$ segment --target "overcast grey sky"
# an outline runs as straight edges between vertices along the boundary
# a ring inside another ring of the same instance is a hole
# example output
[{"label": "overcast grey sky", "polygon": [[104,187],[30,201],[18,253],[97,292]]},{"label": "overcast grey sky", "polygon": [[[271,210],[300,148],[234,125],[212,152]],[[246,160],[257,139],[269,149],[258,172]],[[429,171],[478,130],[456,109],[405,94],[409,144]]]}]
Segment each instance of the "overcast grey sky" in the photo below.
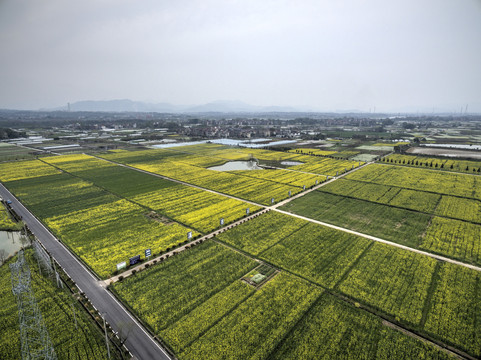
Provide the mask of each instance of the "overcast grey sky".
[{"label": "overcast grey sky", "polygon": [[133,100],[179,104],[200,104],[221,99],[242,101],[255,105],[278,105],[307,106],[321,110],[351,109],[385,111],[428,109],[458,111],[468,103],[468,111],[481,112],[481,0],[298,0],[294,1],[246,0],[233,1],[227,0],[75,0],[0,0],[0,108],[18,108],[31,109],[60,106],[80,100],[104,100],[126,98]]}]

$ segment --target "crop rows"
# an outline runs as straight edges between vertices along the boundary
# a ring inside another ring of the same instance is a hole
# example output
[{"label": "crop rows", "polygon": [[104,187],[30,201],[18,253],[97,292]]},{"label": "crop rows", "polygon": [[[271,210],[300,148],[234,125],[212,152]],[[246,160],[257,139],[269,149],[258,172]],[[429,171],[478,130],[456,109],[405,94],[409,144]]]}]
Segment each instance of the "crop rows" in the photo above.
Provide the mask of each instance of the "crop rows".
[{"label": "crop rows", "polygon": [[204,232],[208,232],[218,228],[222,217],[226,225],[246,215],[246,211],[248,207],[251,214],[261,208],[238,200],[177,183],[131,169],[112,164],[106,161],[84,155],[82,156],[63,156],[52,158],[58,166],[86,180],[91,181],[105,189],[151,209],[176,221]]},{"label": "crop rows", "polygon": [[391,205],[421,212],[433,213],[442,195],[407,189],[396,186],[383,185],[343,179],[339,179],[334,182],[328,184],[320,189],[321,191],[337,195],[353,197],[358,199],[370,201],[382,204]]},{"label": "crop rows", "polygon": [[182,253],[157,267],[128,278],[114,285],[115,290],[141,317],[157,333],[184,359],[213,358],[265,358],[298,320],[315,300],[322,291],[305,282],[287,274],[281,274],[276,276],[258,290],[242,282],[240,278],[255,267],[258,263],[213,242],[208,242],[189,251]]},{"label": "crop rows", "polygon": [[276,170],[246,170],[244,171],[234,171],[231,173],[238,174],[243,176],[267,180],[283,184],[295,186],[300,187],[306,186],[308,188],[316,185],[325,181],[327,177],[309,174],[296,171]]},{"label": "crop rows", "polygon": [[360,237],[312,223],[307,223],[306,225],[291,234],[270,248],[260,254],[259,257],[277,266],[288,270],[311,280],[326,287],[332,288],[341,278],[349,268],[363,252],[372,241]]},{"label": "crop rows", "polygon": [[[292,274],[282,271],[258,289],[241,282],[240,277],[256,267],[257,263],[214,242],[210,241],[182,253],[155,267],[114,284],[115,292],[183,359],[216,358],[243,359],[272,359],[372,357],[384,359],[424,357],[446,359],[450,357],[432,346],[383,325],[379,318],[339,300]],[[430,258],[377,244],[360,257],[351,255],[349,261],[340,261],[332,266],[342,269],[337,279],[343,278],[341,289],[351,282],[366,282],[366,294],[355,291],[359,301],[408,323],[420,321],[436,261]],[[278,246],[279,263],[289,269],[292,264],[287,261],[290,247],[296,242],[300,242],[298,250],[306,246],[307,250],[297,254],[297,263],[305,262],[308,267],[295,269],[303,276],[311,277],[316,263],[327,263],[330,257],[329,250],[345,258],[344,252],[353,246],[358,239],[336,239],[341,234],[329,233],[330,229],[312,228],[306,225],[266,252]],[[224,238],[243,226],[246,233],[251,223],[271,214],[269,213],[221,234]],[[373,266],[375,257],[382,258],[382,266]],[[261,242],[269,235],[261,233],[256,236]],[[278,219],[271,215],[272,225]],[[312,256],[306,257],[307,252],[313,252]],[[317,238],[308,234],[319,234]]]},{"label": "crop rows", "polygon": [[354,230],[389,240],[411,246],[418,246],[429,223],[430,215],[384,205],[375,203],[317,191],[313,191],[300,198],[296,199],[281,207],[284,210],[311,218]]},{"label": "crop rows", "polygon": [[390,166],[373,164],[347,175],[345,179],[355,180],[385,185],[397,186],[410,189],[430,192],[448,195],[477,199],[481,200],[481,178],[477,176],[449,172],[435,171],[428,171],[424,169],[413,168],[398,166]]},{"label": "crop rows", "polygon": [[380,319],[368,313],[350,306],[325,293],[319,301],[284,340],[277,352],[273,354],[272,359],[280,360],[315,359],[387,359],[450,359],[448,355],[424,342],[405,335],[398,331],[383,325]]},{"label": "crop rows", "polygon": [[[27,206],[68,246],[100,276],[109,276],[115,269],[115,265],[132,257],[143,253],[145,249],[150,248],[154,254],[164,251],[187,240],[187,233],[191,230],[175,222],[167,225],[146,216],[147,209],[111,194],[93,184],[71,176],[65,173],[59,173],[55,169],[55,175],[45,175],[7,182],[6,186]],[[18,164],[23,169],[23,163],[10,163],[10,167],[13,173],[21,173],[15,166]],[[42,169],[50,166],[38,161],[34,164]]]},{"label": "crop rows", "polygon": [[[314,183],[319,177],[306,178],[305,174],[295,173],[279,169],[275,174],[266,171],[236,172],[227,173],[207,169],[201,155],[192,156],[189,152],[191,147],[187,146],[170,150],[155,150],[128,152],[118,152],[103,154],[104,158],[124,163],[137,168],[196,185],[263,204],[270,205],[272,197],[277,202],[289,197],[289,190],[292,196],[299,192],[303,185],[309,186],[306,182]],[[242,159],[246,160],[253,157],[262,161],[271,161],[294,160],[303,162],[303,164],[288,167],[294,170],[315,174],[332,176],[358,166],[359,162],[321,158],[316,158],[289,153],[255,149],[238,149],[234,150],[221,148],[217,150],[209,145],[206,158],[208,163],[217,163],[219,159],[239,159],[238,154],[243,155]],[[195,149],[201,152],[202,145],[196,145]]]},{"label": "crop rows", "polygon": [[[145,209],[126,200],[119,200],[113,202],[77,211],[72,211],[67,214],[47,218],[45,222],[49,228],[67,244],[88,264],[101,276],[106,276],[115,270],[115,264],[125,261],[134,256],[143,254],[144,249],[150,248],[153,254],[157,254],[169,248],[179,245],[187,240],[188,229],[176,223],[166,224],[148,218],[144,215]],[[197,235],[194,231],[193,236]]]},{"label": "crop rows", "polygon": [[438,217],[434,217],[419,248],[421,248],[436,253],[449,256],[470,263],[481,264],[481,243],[479,240],[481,237],[481,225],[469,223],[462,221]]},{"label": "crop rows", "polygon": [[17,160],[30,159],[36,157],[31,153],[33,153],[32,149],[1,142],[0,145],[0,161],[13,161]]},{"label": "crop rows", "polygon": [[322,175],[335,176],[339,174],[342,174],[355,168],[356,168],[364,163],[360,162],[347,160],[333,159],[323,157],[319,158],[307,156],[302,156],[295,159],[295,161],[305,162],[301,165],[289,166],[290,169],[302,171]]},{"label": "crop rows", "polygon": [[236,227],[218,236],[218,239],[236,248],[251,254],[256,255],[267,249],[307,224],[307,222],[297,218],[284,215],[274,211],[273,210],[246,223]]},{"label": "crop rows", "polygon": [[479,272],[448,263],[444,263],[441,268],[438,281],[434,293],[430,310],[424,327],[426,331],[454,345],[460,346],[468,352],[478,357],[481,356],[481,334],[479,330],[481,327],[481,275]]},{"label": "crop rows", "polygon": [[135,202],[153,209],[178,221],[206,233],[215,229],[220,226],[220,219],[223,218],[225,224],[232,222],[246,215],[247,208],[251,214],[262,208],[234,199],[225,197],[197,189],[183,186],[172,188],[164,189],[153,192],[146,193],[130,198]]},{"label": "crop rows", "polygon": [[173,179],[179,180],[202,187],[214,190],[223,193],[267,205],[271,204],[272,197],[277,202],[288,197],[290,190],[292,195],[302,191],[302,188],[281,184],[276,182],[238,175],[230,173],[211,170],[181,162],[159,161],[155,161],[147,163],[145,161],[136,163],[127,162],[128,165],[157,174],[163,175]]},{"label": "crop rows", "polygon": [[28,160],[12,163],[8,162],[4,163],[0,163],[0,181],[5,182],[24,179],[33,178],[41,176],[45,176],[49,175],[58,174],[59,172],[58,170],[52,167],[45,164],[38,160]]},{"label": "crop rows", "polygon": [[431,280],[436,264],[435,259],[382,244],[376,243],[371,248],[360,260],[350,272],[347,277],[339,286],[340,291],[356,299],[369,304],[389,314],[414,325],[418,325],[421,320],[424,306]]}]

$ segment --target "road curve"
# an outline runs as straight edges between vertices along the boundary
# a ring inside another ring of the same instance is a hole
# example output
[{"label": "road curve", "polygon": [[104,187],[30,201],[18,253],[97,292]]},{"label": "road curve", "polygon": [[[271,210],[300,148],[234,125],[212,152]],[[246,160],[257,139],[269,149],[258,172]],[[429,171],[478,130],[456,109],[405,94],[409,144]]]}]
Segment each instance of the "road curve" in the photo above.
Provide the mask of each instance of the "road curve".
[{"label": "road curve", "polygon": [[103,282],[99,281],[62,243],[28,210],[0,183],[0,195],[3,199],[12,201],[11,206],[22,218],[29,228],[71,278],[75,281],[78,286],[86,295],[94,306],[100,313],[104,313],[105,319],[115,331],[120,332],[122,328],[129,328],[130,330],[128,337],[125,343],[129,350],[137,359],[146,360],[155,359],[170,360],[171,358],[166,352],[148,333],[143,327],[109,291],[102,286]]}]

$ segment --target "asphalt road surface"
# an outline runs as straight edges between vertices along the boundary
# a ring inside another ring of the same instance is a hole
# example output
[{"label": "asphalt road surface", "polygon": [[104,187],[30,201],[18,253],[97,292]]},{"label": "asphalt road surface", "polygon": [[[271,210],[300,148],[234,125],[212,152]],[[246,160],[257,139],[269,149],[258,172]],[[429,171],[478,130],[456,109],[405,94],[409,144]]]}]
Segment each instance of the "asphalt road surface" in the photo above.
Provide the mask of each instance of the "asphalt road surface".
[{"label": "asphalt road surface", "polygon": [[104,314],[105,319],[115,331],[126,333],[128,328],[128,336],[125,343],[131,353],[138,359],[144,360],[157,359],[172,359],[165,351],[117,300],[113,295],[102,286],[102,282],[98,279],[64,246],[53,236],[33,214],[29,211],[0,183],[0,196],[5,200],[10,200],[12,207],[18,215],[20,215],[29,228],[66,272],[73,279],[99,312]]}]

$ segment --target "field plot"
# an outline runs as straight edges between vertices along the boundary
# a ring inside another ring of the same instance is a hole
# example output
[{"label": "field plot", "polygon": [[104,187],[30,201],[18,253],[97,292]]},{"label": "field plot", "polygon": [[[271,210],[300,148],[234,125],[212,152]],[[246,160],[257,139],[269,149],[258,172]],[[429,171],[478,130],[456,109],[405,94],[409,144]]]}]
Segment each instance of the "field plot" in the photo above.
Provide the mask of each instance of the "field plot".
[{"label": "field plot", "polygon": [[307,172],[321,175],[336,176],[339,174],[342,174],[348,171],[356,168],[365,163],[362,162],[327,158],[323,157],[319,158],[305,155],[303,155],[296,158],[295,161],[299,161],[305,164],[299,165],[289,166],[289,169]]},{"label": "field plot", "polygon": [[[115,270],[115,265],[132,257],[143,254],[144,249],[150,248],[153,254],[157,254],[167,249],[178,245],[187,240],[187,233],[189,229],[176,223],[164,224],[144,216],[144,209],[126,200],[119,200],[110,203],[77,211],[72,211],[65,215],[55,216],[45,219],[46,225],[70,247],[89,265],[102,277],[106,277]],[[198,234],[193,232],[194,237]]]},{"label": "field plot", "polygon": [[20,230],[22,227],[22,223],[17,223],[13,221],[9,213],[5,207],[1,202],[0,204],[0,230]]},{"label": "field plot", "polygon": [[391,205],[421,212],[433,213],[442,195],[407,189],[396,186],[382,185],[352,180],[339,179],[334,182],[328,184],[320,189],[320,191],[343,196],[347,196],[363,200],[375,202],[382,204]]},{"label": "field plot", "polygon": [[[293,196],[302,190],[303,184],[307,187],[314,185],[317,179],[320,184],[325,178],[324,174],[332,176],[359,166],[359,162],[322,158],[283,152],[255,149],[235,148],[222,146],[214,147],[210,144],[199,145],[174,148],[167,150],[153,150],[129,152],[111,152],[102,155],[103,158],[120,162],[144,170],[238,197],[267,205],[271,204],[271,198],[278,202],[288,197],[290,191]],[[222,172],[206,169],[212,164],[224,163],[228,160],[247,160],[254,158],[271,165],[280,166],[283,160],[294,160],[304,163],[300,165],[288,166],[292,171],[280,170],[247,171]],[[198,152],[194,157],[191,152],[194,150]],[[311,177],[303,172],[311,173]],[[205,150],[201,149],[205,146]]]},{"label": "field plot", "polygon": [[51,216],[56,216],[79,210],[101,205],[118,200],[115,196],[87,182],[61,172],[60,174],[7,182],[6,185],[21,201],[41,219],[45,219]]},{"label": "field plot", "polygon": [[270,211],[260,216],[217,236],[217,239],[225,243],[250,254],[257,255],[293,233],[309,223],[305,221],[297,218],[287,216],[274,211]]},{"label": "field plot", "polygon": [[419,248],[432,252],[437,253],[461,260],[470,263],[481,264],[481,225],[469,223],[462,221],[438,217],[434,217],[424,239]]},{"label": "field plot", "polygon": [[302,280],[283,273],[277,275],[257,290],[239,279],[257,266],[256,262],[214,242],[207,242],[175,257],[156,267],[138,274],[114,285],[115,290],[140,316],[158,334],[175,350],[181,359],[218,358],[240,359],[253,358],[264,359],[299,319],[320,294],[320,290]]},{"label": "field plot", "polygon": [[372,164],[347,175],[345,179],[362,181],[384,185],[397,186],[414,190],[418,190],[454,196],[464,197],[468,198],[481,199],[481,178],[473,175],[439,171],[428,171],[424,169],[412,168],[400,166],[389,166],[377,164]]},{"label": "field plot", "polygon": [[410,246],[418,246],[427,227],[430,219],[430,215],[417,213],[412,211],[391,207],[387,205],[378,204],[366,201],[325,193],[318,191],[313,191],[281,207],[281,209],[297,214],[361,232]]},{"label": "field plot", "polygon": [[[274,181],[244,176],[226,172],[217,171],[179,161],[168,161],[168,158],[154,160],[145,160],[154,157],[150,152],[144,151],[140,152],[132,152],[132,156],[138,159],[141,152],[148,156],[141,161],[133,162],[124,152],[104,155],[101,156],[110,159],[122,162],[134,167],[174,179],[179,180],[202,187],[248,200],[267,205],[271,204],[271,199],[277,202],[288,197],[291,190],[292,196],[302,191],[302,187],[287,185]],[[184,158],[190,155],[183,154]]]},{"label": "field plot", "polygon": [[[33,251],[28,250],[25,255],[31,271],[32,279],[31,283],[47,329],[58,359],[65,360],[103,359],[107,358],[107,350],[105,346],[105,339],[89,318],[88,314],[77,305],[66,290],[58,289],[52,280],[39,275],[37,262],[33,257]],[[0,266],[0,296],[2,300],[0,311],[0,351],[3,359],[21,359],[20,337],[17,302],[12,292],[9,265]],[[116,353],[111,351],[112,358],[117,359]],[[72,303],[75,308],[75,319],[72,309]]]},{"label": "field plot", "polygon": [[339,286],[339,290],[353,298],[368,304],[390,315],[413,325],[419,325],[423,315],[423,311],[437,261],[429,257],[378,243],[375,243],[358,262],[345,279]]},{"label": "field plot", "polygon": [[292,149],[287,152],[309,155],[313,155],[326,156],[335,154],[338,151],[335,151],[321,150],[317,148],[300,148],[296,149]]},{"label": "field plot", "polygon": [[[48,170],[41,172],[39,176],[26,178],[4,183],[8,188],[46,224],[68,246],[96,272],[102,277],[110,275],[115,269],[115,265],[141,253],[148,248],[155,254],[177,245],[187,240],[187,233],[190,229],[176,223],[165,224],[146,216],[147,209],[111,194],[97,187],[90,183],[65,173],[58,173],[56,169],[39,161],[37,163],[41,168],[48,167],[55,170],[55,175],[44,175]],[[24,162],[10,164],[13,173],[21,174],[15,166],[19,165],[20,169],[24,168]]]},{"label": "field plot", "polygon": [[368,313],[348,305],[325,293],[318,302],[312,307],[304,318],[299,322],[291,333],[286,337],[277,350],[270,358],[277,360],[318,359],[445,359],[453,358],[430,345],[405,335],[400,332],[383,325],[380,319]]},{"label": "field plot", "polygon": [[289,331],[302,317],[320,294],[320,290],[297,278],[281,273],[271,280],[213,326],[181,353],[180,357],[184,359],[214,358],[225,359],[265,359],[276,347]]},{"label": "field plot", "polygon": [[463,267],[448,263],[444,263],[440,269],[439,276],[432,300],[431,305],[424,328],[426,332],[430,333],[434,336],[455,345],[459,346],[469,353],[477,357],[481,357],[481,334],[479,330],[481,326],[481,274],[473,270],[467,269]]},{"label": "field plot", "polygon": [[[178,321],[237,280],[243,285],[243,290],[238,290],[235,286],[223,292],[225,296],[238,291],[248,296],[250,287],[239,280],[246,273],[256,267],[258,263],[223,246],[212,242],[207,242],[188,251],[181,253],[173,258],[150,269],[139,273],[114,285],[115,290],[144,320],[157,333],[162,333]],[[229,311],[219,307],[216,311]],[[226,306],[234,306],[227,301]]]},{"label": "field plot", "polygon": [[262,258],[279,267],[290,271],[324,286],[331,288],[339,281],[353,263],[372,242],[363,238],[316,224],[309,223],[296,231],[259,255]]},{"label": "field plot", "polygon": [[437,208],[435,213],[438,215],[455,219],[465,220],[470,222],[481,223],[481,201],[472,199],[462,198],[450,196],[442,196],[441,200]]},{"label": "field plot", "polygon": [[110,163],[106,161],[84,155],[82,156],[63,156],[45,160],[53,163],[57,166],[97,185],[119,196],[129,199],[158,213],[202,232],[209,232],[219,227],[221,217],[227,224],[245,216],[247,207],[251,213],[260,209],[260,207],[234,199],[170,181],[151,175]]},{"label": "field plot", "polygon": [[45,164],[38,160],[26,160],[28,161],[0,163],[0,181],[5,182],[25,179],[56,174],[60,173],[60,171],[50,166]]},{"label": "field plot", "polygon": [[[461,172],[475,174],[479,174],[481,171],[481,162],[477,161],[462,160],[452,159],[444,157],[444,158],[421,156],[410,155],[392,154],[382,159],[382,162],[393,164],[408,166],[442,170],[454,172]],[[449,153],[449,150],[445,151]]]},{"label": "field plot", "polygon": [[35,156],[33,153],[36,151],[34,150],[19,146],[2,142],[0,145],[0,161],[12,161],[35,158]]},{"label": "field plot", "polygon": [[241,175],[247,177],[257,178],[294,186],[301,187],[306,186],[306,188],[309,188],[325,181],[327,177],[317,175],[302,173],[303,172],[280,170],[257,170],[235,171],[230,172],[232,173]]}]

